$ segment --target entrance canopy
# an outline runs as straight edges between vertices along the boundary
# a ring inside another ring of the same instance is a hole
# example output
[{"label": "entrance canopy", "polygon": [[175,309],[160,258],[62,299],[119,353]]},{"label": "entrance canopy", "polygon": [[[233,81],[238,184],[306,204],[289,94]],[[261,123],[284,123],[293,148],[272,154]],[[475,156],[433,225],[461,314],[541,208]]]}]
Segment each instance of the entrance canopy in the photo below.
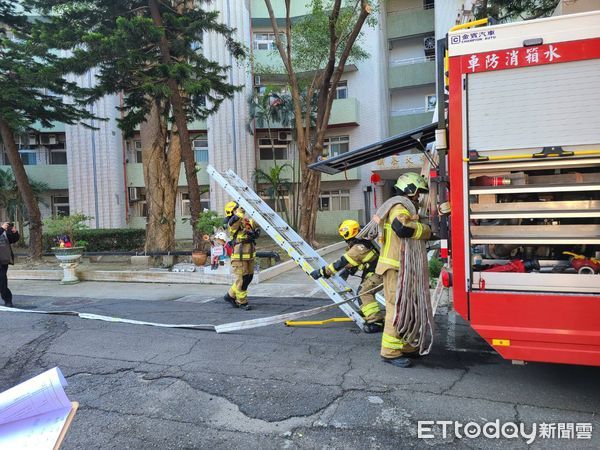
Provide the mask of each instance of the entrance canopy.
[{"label": "entrance canopy", "polygon": [[424,151],[428,143],[435,142],[435,131],[437,127],[437,122],[435,122],[386,139],[376,143],[311,164],[308,168],[330,174],[335,174],[356,167],[390,156],[395,155],[415,149]]}]

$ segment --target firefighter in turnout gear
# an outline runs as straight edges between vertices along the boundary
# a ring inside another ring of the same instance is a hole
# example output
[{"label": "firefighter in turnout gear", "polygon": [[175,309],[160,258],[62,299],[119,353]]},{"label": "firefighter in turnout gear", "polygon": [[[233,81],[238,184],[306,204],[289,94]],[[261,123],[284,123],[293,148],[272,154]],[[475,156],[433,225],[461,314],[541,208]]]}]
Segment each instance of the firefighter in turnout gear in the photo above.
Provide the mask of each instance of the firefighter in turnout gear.
[{"label": "firefighter in turnout gear", "polygon": [[[381,252],[375,272],[378,276],[383,276],[384,292],[386,303],[386,313],[381,348],[381,355],[384,361],[399,367],[409,367],[412,363],[406,356],[418,356],[418,350],[410,346],[402,340],[397,331],[394,321],[395,317],[398,276],[400,265],[400,255],[406,239],[429,239],[432,231],[428,225],[420,222],[417,215],[413,215],[400,203],[394,204],[384,217],[374,219],[383,221],[383,241],[381,247]],[[421,176],[415,173],[406,173],[399,177],[394,187],[395,195],[400,196],[406,196],[417,206],[419,194],[428,192],[428,186],[426,180]]]},{"label": "firefighter in turnout gear", "polygon": [[345,220],[339,227],[339,233],[348,244],[348,249],[338,260],[328,265],[313,271],[310,275],[315,279],[322,277],[327,278],[345,268],[351,274],[362,271],[361,282],[358,292],[366,292],[360,296],[361,311],[367,323],[366,332],[380,332],[383,327],[384,314],[375,298],[375,293],[383,288],[376,288],[382,285],[382,277],[374,272],[379,255],[372,242],[368,240],[357,239],[356,237],[360,230],[360,224],[354,220]]},{"label": "firefighter in turnout gear", "polygon": [[229,233],[232,237],[232,242],[233,252],[231,256],[231,265],[236,279],[224,297],[225,301],[229,302],[232,306],[246,310],[252,309],[247,300],[247,290],[253,278],[254,271],[255,251],[255,241],[259,235],[259,231],[253,220],[246,217],[242,208],[235,202],[229,202],[225,207],[226,221]]}]

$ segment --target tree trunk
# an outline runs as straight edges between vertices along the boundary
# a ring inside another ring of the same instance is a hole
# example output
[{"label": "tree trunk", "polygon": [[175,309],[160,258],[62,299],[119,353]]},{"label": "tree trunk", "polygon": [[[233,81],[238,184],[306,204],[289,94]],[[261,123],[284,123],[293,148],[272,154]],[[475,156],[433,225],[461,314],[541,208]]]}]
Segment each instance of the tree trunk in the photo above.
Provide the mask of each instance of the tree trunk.
[{"label": "tree trunk", "polygon": [[300,211],[300,235],[313,247],[317,246],[316,238],[316,220],[318,211],[320,187],[321,183],[321,172],[310,170],[306,165],[302,165],[302,180],[300,196],[301,200]]},{"label": "tree trunk", "polygon": [[0,119],[0,131],[6,152],[11,165],[17,186],[23,200],[26,206],[30,222],[29,227],[29,255],[32,260],[40,261],[42,257],[42,223],[40,209],[26,173],[15,142],[13,130],[5,120]]},{"label": "tree trunk", "polygon": [[181,159],[179,140],[175,132],[171,132],[171,139],[167,150],[167,137],[166,120],[163,107],[154,104],[146,122],[142,123],[140,129],[142,149],[142,156],[148,213],[146,231],[145,251],[169,251],[174,249],[175,240],[176,208],[176,199]]},{"label": "tree trunk", "polygon": [[[180,93],[179,87],[175,79],[170,78],[166,81],[170,91],[170,101],[173,108],[173,115],[176,124],[181,145],[181,156],[184,164],[187,182],[191,213],[191,222],[193,237],[193,245],[195,249],[200,245],[202,238],[201,234],[196,227],[201,209],[200,190],[197,177],[196,164],[187,126],[187,118],[184,106],[184,101]],[[166,65],[172,65],[172,60],[170,50],[169,43],[165,35],[160,39],[159,46],[161,54],[162,63]],[[163,26],[158,0],[148,0],[148,3],[154,24],[159,27]]]}]

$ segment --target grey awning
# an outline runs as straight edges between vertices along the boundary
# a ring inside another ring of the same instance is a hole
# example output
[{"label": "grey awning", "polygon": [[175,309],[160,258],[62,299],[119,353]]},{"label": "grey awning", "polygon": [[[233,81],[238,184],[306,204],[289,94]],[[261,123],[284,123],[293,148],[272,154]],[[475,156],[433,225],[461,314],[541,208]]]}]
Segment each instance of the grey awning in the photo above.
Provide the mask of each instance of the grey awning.
[{"label": "grey awning", "polygon": [[320,171],[329,174],[334,174],[378,160],[385,157],[394,155],[414,149],[419,149],[419,145],[415,138],[420,139],[420,143],[425,147],[430,143],[435,141],[435,131],[437,127],[437,122],[435,122],[386,139],[382,141],[336,156],[309,165],[309,169]]}]

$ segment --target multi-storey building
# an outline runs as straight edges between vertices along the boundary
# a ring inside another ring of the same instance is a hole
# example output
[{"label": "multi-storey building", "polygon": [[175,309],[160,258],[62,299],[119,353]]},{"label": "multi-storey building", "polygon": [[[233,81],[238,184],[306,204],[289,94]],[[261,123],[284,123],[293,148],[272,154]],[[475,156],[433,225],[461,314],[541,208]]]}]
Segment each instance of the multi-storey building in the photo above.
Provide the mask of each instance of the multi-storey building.
[{"label": "multi-storey building", "polygon": [[[380,2],[377,27],[366,27],[360,45],[370,54],[368,59],[347,66],[337,89],[326,139],[329,155],[336,155],[431,122],[435,105],[435,73],[434,0],[388,0]],[[146,211],[140,136],[125,141],[116,124],[120,96],[110,96],[91,106],[92,111],[110,120],[96,123],[97,131],[78,125],[58,125],[53,129],[40,128],[19,145],[30,178],[47,182],[49,189],[42,204],[43,215],[81,211],[93,218],[91,227],[144,227]],[[211,7],[221,12],[221,20],[237,30],[237,37],[251,48],[253,64],[237,64],[229,57],[223,42],[213,36],[205,37],[203,49],[206,56],[230,67],[229,82],[245,87],[231,100],[224,102],[218,112],[204,121],[196,121],[190,125],[200,185],[205,192],[202,197],[203,206],[220,212],[228,198],[209,178],[205,169],[208,162],[221,170],[232,169],[253,184],[257,167],[266,171],[274,164],[293,164],[297,154],[290,129],[276,123],[272,128],[273,144],[269,138],[268,130],[259,128],[252,134],[248,131],[248,96],[268,84],[282,83],[283,69],[277,52],[273,50],[274,35],[263,0],[214,0]],[[389,159],[336,175],[323,175],[319,207],[318,231],[332,234],[344,218],[354,218],[363,221],[372,210],[371,173],[377,171],[390,181],[403,169],[397,160]],[[190,215],[186,180],[182,165],[177,204],[177,238],[185,238],[191,235],[190,226],[181,220]],[[293,20],[309,13],[306,2],[294,1],[292,8]],[[284,0],[272,0],[277,17],[285,17]],[[76,79],[82,85],[93,83],[93,72]],[[256,188],[268,197],[268,185],[261,183]]]}]

